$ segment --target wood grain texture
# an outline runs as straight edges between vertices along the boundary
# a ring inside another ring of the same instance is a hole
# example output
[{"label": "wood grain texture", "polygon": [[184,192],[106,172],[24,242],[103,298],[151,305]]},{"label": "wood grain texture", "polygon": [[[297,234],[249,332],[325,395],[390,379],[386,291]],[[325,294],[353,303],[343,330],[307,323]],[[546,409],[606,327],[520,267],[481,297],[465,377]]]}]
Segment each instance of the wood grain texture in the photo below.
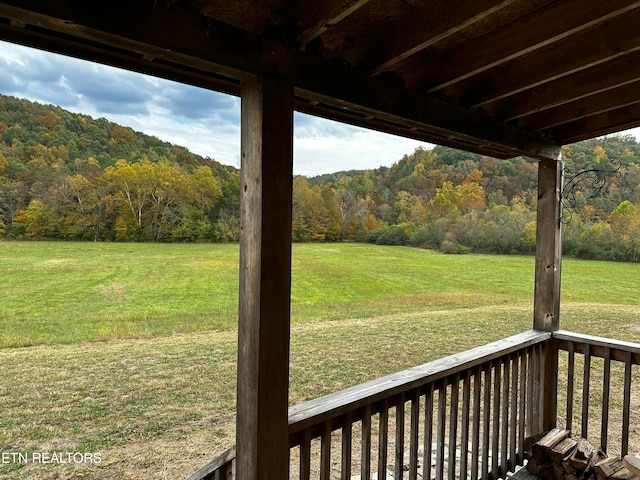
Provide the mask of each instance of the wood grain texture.
[{"label": "wood grain texture", "polygon": [[561,196],[563,172],[563,161],[544,160],[539,163],[538,178],[538,191],[537,214],[535,280],[533,329],[551,331],[559,329],[560,301],[560,286],[562,249]]},{"label": "wood grain texture", "polygon": [[291,227],[293,140],[293,86],[268,77],[256,77],[243,84],[241,116],[241,136],[242,142],[240,272],[238,346],[237,425],[236,432],[237,468],[241,478],[262,479],[283,479],[288,477],[289,463],[289,446],[287,424],[288,406],[291,266]]}]

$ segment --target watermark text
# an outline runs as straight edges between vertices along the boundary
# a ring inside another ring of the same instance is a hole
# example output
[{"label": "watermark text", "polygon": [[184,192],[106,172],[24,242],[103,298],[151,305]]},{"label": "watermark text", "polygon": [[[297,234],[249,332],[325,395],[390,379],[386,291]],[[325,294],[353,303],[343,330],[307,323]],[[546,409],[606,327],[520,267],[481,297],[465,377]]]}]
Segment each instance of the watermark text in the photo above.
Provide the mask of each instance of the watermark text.
[{"label": "watermark text", "polygon": [[0,453],[0,464],[75,464],[96,465],[102,463],[102,456],[100,452],[48,452],[48,451],[24,453],[25,452],[10,452],[4,451]]}]

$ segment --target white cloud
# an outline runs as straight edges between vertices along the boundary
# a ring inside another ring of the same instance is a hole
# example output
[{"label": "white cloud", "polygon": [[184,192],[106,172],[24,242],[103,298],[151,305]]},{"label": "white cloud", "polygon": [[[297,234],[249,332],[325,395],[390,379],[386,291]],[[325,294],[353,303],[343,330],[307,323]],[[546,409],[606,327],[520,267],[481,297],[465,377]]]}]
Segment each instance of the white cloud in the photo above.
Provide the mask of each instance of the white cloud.
[{"label": "white cloud", "polygon": [[426,145],[425,143],[329,121],[309,116],[305,116],[298,122],[300,116],[296,115],[296,124],[301,123],[303,127],[295,129],[294,150],[294,166],[296,173],[311,176],[320,173],[329,173],[343,170],[362,169],[371,169],[383,166],[389,166],[398,160],[404,155],[412,153],[417,147]]}]

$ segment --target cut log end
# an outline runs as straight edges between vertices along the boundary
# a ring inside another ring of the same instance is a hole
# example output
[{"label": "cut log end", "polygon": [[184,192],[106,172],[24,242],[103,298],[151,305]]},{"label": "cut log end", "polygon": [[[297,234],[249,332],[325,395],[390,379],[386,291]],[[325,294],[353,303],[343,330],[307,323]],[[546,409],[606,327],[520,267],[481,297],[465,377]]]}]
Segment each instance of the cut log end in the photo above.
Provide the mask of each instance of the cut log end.
[{"label": "cut log end", "polygon": [[610,457],[600,448],[595,448],[585,437],[577,440],[571,439],[569,431],[556,428],[535,439],[531,447],[531,457],[527,465],[527,470],[532,474],[544,480],[635,480],[640,479],[640,458],[627,455],[623,460],[618,457]]}]

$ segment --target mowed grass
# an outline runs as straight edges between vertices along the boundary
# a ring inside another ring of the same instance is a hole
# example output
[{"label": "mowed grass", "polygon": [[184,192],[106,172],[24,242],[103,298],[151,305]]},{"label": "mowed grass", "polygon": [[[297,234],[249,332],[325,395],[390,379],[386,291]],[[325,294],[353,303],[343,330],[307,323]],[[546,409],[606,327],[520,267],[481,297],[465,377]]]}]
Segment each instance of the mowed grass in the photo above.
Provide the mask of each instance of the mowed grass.
[{"label": "mowed grass", "polygon": [[95,340],[160,335],[185,332],[227,329],[237,325],[238,245],[177,245],[139,244],[7,242],[0,244],[0,327],[0,348],[40,344],[73,343]]},{"label": "mowed grass", "polygon": [[[238,247],[234,245],[144,245],[45,243],[0,243],[0,330],[5,347],[0,350],[0,450],[4,452],[100,452],[100,464],[0,464],[0,477],[14,479],[59,478],[128,479],[183,478],[234,443]],[[531,327],[534,258],[478,255],[448,256],[415,249],[352,244],[293,245],[293,266],[290,400],[293,404],[526,330]],[[562,328],[633,341],[640,341],[639,265],[564,260]]]},{"label": "mowed grass", "polygon": [[[238,245],[206,245],[2,242],[0,246],[0,348],[104,340],[229,329],[237,325]],[[294,322],[370,317],[385,314],[494,305],[532,304],[534,259],[530,257],[473,255],[447,256],[417,249],[383,247],[360,244],[293,245],[292,318]],[[637,265],[594,262],[565,261],[563,298],[571,302],[635,304],[638,275]]]}]

